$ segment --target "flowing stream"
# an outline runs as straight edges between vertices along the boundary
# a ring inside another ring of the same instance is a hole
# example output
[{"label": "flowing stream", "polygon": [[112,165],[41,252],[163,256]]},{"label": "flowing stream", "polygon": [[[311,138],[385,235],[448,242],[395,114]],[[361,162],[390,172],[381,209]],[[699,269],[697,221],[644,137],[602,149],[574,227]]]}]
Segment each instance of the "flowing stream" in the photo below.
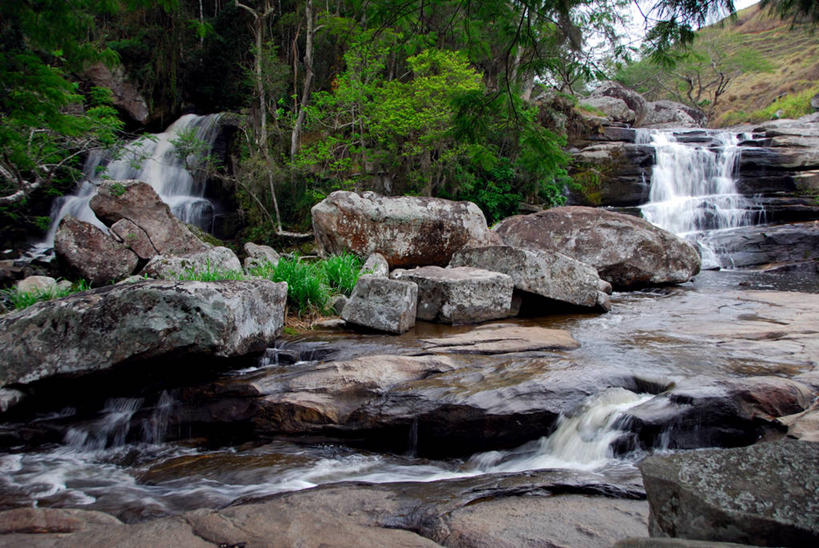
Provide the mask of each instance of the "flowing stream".
[{"label": "flowing stream", "polygon": [[98,220],[88,205],[100,181],[104,179],[119,180],[137,179],[150,184],[177,217],[184,222],[196,225],[206,230],[211,229],[215,211],[213,203],[205,197],[205,187],[200,177],[195,177],[188,168],[199,167],[200,158],[194,153],[185,158],[175,145],[180,140],[184,141],[194,149],[201,146],[207,154],[217,137],[219,114],[200,116],[189,114],[181,117],[162,133],[140,137],[127,145],[113,157],[105,151],[93,151],[88,157],[84,166],[83,179],[75,194],[58,198],[52,206],[51,225],[44,241],[37,247],[52,248],[59,222],[68,215],[93,224],[107,231],[106,227]]},{"label": "flowing stream", "polygon": [[764,210],[750,199],[739,193],[736,186],[736,171],[744,135],[725,131],[711,131],[675,132],[671,130],[638,130],[638,143],[653,145],[656,152],[656,161],[651,176],[649,202],[640,207],[643,215],[650,222],[673,233],[698,243],[702,251],[704,269],[730,267],[729,260],[721,256],[720,251],[709,244],[709,234],[716,230],[728,230],[764,222]]}]

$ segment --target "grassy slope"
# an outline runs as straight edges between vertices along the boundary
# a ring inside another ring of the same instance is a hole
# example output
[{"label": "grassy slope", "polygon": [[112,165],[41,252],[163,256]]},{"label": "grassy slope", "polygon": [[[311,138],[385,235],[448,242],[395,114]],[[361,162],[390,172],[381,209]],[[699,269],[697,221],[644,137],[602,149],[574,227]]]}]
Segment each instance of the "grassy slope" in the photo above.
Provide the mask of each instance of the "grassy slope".
[{"label": "grassy slope", "polygon": [[760,113],[752,114],[768,107],[779,97],[785,94],[791,96],[808,89],[819,88],[819,29],[812,32],[810,26],[805,24],[791,26],[790,22],[769,15],[757,6],[752,6],[739,12],[737,19],[703,29],[698,34],[698,41],[707,40],[716,33],[729,33],[737,36],[736,47],[750,48],[773,63],[776,68],[773,72],[745,72],[729,84],[721,104],[718,104],[711,125],[716,127],[748,121],[759,121]]}]

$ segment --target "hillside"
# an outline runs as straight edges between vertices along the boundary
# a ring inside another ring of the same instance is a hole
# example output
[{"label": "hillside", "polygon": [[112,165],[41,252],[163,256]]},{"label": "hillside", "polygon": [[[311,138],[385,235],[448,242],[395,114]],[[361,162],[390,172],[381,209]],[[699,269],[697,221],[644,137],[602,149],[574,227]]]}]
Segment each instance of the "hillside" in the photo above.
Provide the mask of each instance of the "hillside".
[{"label": "hillside", "polygon": [[[671,99],[696,105],[693,97],[710,116],[712,128],[752,121],[757,122],[775,117],[778,110],[785,116],[799,114],[799,108],[806,109],[811,96],[819,91],[819,35],[813,26],[808,24],[792,24],[790,20],[782,20],[755,5],[738,12],[736,19],[728,19],[699,31],[692,49],[693,56],[685,60],[673,71],[664,70],[645,60],[620,70],[618,77],[623,83],[642,92],[652,99]],[[711,69],[713,61],[728,79],[715,103],[714,92],[719,80],[719,74]],[[686,79],[692,82],[694,90],[689,95]]]}]

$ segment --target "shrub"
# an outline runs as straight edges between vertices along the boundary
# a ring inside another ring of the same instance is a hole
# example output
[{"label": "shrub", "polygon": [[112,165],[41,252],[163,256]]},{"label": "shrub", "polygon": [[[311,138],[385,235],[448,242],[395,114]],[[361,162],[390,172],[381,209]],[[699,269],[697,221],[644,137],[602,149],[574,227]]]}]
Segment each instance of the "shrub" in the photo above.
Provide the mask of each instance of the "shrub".
[{"label": "shrub", "polygon": [[190,268],[177,275],[180,281],[200,281],[207,282],[229,280],[244,280],[246,277],[243,272],[239,271],[212,269],[208,259],[205,271],[200,271]]}]

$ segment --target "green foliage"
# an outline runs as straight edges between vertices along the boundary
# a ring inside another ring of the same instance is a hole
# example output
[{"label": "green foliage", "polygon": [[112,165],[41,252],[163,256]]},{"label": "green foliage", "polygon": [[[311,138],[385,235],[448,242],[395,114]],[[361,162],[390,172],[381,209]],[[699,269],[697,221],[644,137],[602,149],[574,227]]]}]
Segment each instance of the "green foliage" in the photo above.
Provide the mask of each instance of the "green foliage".
[{"label": "green foliage", "polygon": [[358,280],[362,264],[359,258],[349,253],[339,255],[334,255],[318,263],[319,267],[323,270],[323,275],[325,280],[331,291],[340,293],[349,297]]},{"label": "green foliage", "polygon": [[341,254],[314,262],[308,262],[297,255],[292,257],[282,257],[276,265],[265,263],[250,270],[249,275],[262,277],[277,282],[288,282],[288,305],[300,315],[324,313],[330,296],[336,294],[350,295],[360,274],[361,263],[357,257],[349,254]]},{"label": "green foliage", "polygon": [[819,92],[819,85],[792,95],[787,95],[778,99],[765,108],[751,113],[749,117],[751,122],[757,122],[779,118],[797,118],[810,114],[813,110],[810,106],[811,98]]},{"label": "green foliage", "polygon": [[24,309],[37,303],[64,297],[75,293],[90,290],[90,285],[86,280],[79,280],[67,288],[58,288],[50,290],[35,290],[24,292],[13,289],[8,289],[2,290],[3,295],[12,305],[17,310]]},{"label": "green foliage", "polygon": [[110,188],[111,194],[115,197],[120,197],[125,194],[127,189],[123,184],[119,183],[113,183]]}]

